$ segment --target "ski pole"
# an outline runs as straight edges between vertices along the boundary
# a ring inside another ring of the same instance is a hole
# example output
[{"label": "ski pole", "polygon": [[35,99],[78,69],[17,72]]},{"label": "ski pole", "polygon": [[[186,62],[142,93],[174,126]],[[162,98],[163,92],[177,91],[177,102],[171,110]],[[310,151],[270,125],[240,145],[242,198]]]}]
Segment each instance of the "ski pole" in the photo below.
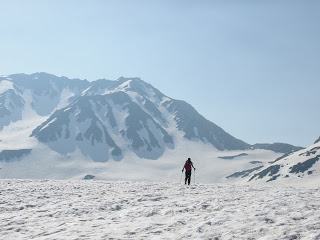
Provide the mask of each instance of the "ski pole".
[{"label": "ski pole", "polygon": [[182,173],[184,172],[181,172],[181,175],[179,183],[181,183],[182,177]]},{"label": "ski pole", "polygon": [[194,183],[195,185],[196,172],[194,169]]}]

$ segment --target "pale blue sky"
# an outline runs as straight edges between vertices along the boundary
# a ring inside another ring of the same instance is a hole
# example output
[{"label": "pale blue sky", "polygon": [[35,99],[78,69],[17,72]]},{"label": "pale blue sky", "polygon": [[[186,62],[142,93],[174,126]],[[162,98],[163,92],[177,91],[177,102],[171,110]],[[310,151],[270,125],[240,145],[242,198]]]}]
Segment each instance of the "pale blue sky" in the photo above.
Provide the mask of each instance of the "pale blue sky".
[{"label": "pale blue sky", "polygon": [[205,117],[220,126],[232,135],[251,144],[259,142],[284,142],[304,146],[312,144],[320,134],[320,103],[318,94],[320,90],[320,1],[270,0],[259,1],[223,0],[219,1],[193,0],[125,0],[90,0],[85,1],[79,0],[0,0],[0,74],[46,72],[61,76],[93,80],[101,78],[116,79],[121,76],[130,77],[139,77],[151,84],[170,97],[184,100],[192,105]]}]

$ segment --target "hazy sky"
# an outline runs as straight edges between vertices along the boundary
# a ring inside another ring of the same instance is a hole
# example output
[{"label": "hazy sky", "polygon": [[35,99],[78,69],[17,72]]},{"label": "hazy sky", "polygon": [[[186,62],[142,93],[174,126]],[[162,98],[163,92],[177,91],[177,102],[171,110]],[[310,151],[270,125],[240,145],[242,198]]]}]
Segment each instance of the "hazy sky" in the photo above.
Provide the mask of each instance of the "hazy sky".
[{"label": "hazy sky", "polygon": [[316,0],[301,1],[289,0],[232,1],[196,0],[113,0],[49,0],[0,0],[0,74],[46,72],[60,76],[93,80],[101,78],[116,79],[121,76],[130,77],[139,77],[151,84],[170,97],[185,100],[197,109],[200,114],[221,127],[232,135],[251,144],[259,142],[285,142],[306,147],[313,143],[320,134],[320,102],[319,98],[320,82],[320,1]]}]

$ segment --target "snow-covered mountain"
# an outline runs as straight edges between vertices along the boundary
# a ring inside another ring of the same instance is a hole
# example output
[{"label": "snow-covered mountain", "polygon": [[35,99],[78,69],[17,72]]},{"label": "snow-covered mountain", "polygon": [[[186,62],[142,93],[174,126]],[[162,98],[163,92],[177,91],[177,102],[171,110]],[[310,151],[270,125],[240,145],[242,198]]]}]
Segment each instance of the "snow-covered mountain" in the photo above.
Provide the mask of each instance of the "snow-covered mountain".
[{"label": "snow-covered mountain", "polygon": [[291,153],[296,151],[304,149],[301,147],[299,147],[284,143],[277,143],[269,144],[263,143],[265,144],[258,143],[260,144],[256,144],[252,145],[252,148],[255,149],[262,149],[269,150],[280,153]]},{"label": "snow-covered mountain", "polygon": [[[138,78],[120,78],[115,81],[103,79],[92,82],[84,80],[59,77],[45,73],[36,73],[31,75],[19,74],[0,77],[0,169],[0,177],[57,178],[81,178],[89,173],[102,178],[119,179],[119,173],[123,179],[162,179],[165,171],[168,179],[172,179],[187,157],[192,157],[199,166],[203,166],[205,174],[201,176],[204,182],[216,181],[237,170],[243,170],[254,162],[266,163],[280,157],[280,152],[290,152],[297,149],[289,144],[262,144],[250,145],[232,136],[215,124],[204,118],[188,103],[168,97],[152,86]],[[231,155],[241,156],[231,162],[227,157]],[[123,173],[136,172],[134,176],[130,174],[124,178]]]},{"label": "snow-covered mountain", "polygon": [[320,142],[316,140],[315,144],[314,144],[307,148],[302,150],[290,153],[287,153],[280,157],[262,166],[242,171],[243,172],[237,172],[227,177],[229,178],[241,178],[245,181],[249,183],[259,183],[264,182],[278,184],[294,185],[309,186],[319,186],[320,172]]},{"label": "snow-covered mountain", "polygon": [[45,143],[52,149],[62,154],[73,152],[77,146],[84,154],[89,156],[96,161],[106,161],[110,158],[117,160],[123,159],[123,151],[128,148],[141,158],[156,159],[160,157],[167,148],[174,148],[174,133],[168,133],[169,125],[174,125],[183,133],[184,137],[190,140],[198,140],[211,143],[214,147],[220,150],[226,150],[248,149],[249,145],[233,137],[214,124],[203,117],[193,108],[185,102],[172,99],[167,97],[152,86],[137,78],[121,78],[117,81],[99,80],[91,83],[76,79],[71,80],[64,77],[60,78],[46,73],[40,73],[31,75],[17,74],[1,78],[1,128],[22,119],[22,113],[27,104],[39,116],[49,117],[32,132],[31,137],[37,138],[39,142]]}]

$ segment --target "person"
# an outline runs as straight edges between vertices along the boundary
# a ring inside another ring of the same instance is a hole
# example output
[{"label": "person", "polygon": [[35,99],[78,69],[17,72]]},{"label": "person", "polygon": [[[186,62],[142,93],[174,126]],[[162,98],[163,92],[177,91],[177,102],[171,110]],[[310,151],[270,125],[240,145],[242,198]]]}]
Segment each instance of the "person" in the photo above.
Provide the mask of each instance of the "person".
[{"label": "person", "polygon": [[186,170],[185,173],[185,185],[187,182],[188,180],[188,185],[190,185],[191,177],[191,173],[192,167],[195,171],[196,170],[192,163],[191,158],[187,158],[189,159],[186,161],[182,170],[183,173],[184,169]]}]

